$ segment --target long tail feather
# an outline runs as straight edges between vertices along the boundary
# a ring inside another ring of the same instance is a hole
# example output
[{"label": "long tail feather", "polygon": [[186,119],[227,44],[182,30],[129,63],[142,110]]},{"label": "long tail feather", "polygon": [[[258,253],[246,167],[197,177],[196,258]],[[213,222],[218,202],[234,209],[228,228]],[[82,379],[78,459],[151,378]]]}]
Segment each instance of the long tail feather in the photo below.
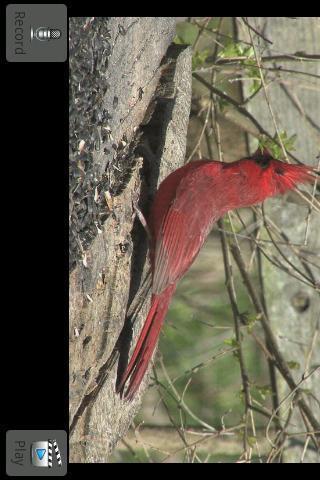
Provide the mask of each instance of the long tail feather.
[{"label": "long tail feather", "polygon": [[117,386],[117,392],[121,391],[131,374],[131,376],[128,388],[126,389],[124,397],[128,399],[132,399],[140,385],[148,366],[156,345],[164,319],[166,315],[171,298],[175,289],[175,286],[171,285],[159,295],[153,295],[152,304],[143,328],[141,332],[132,356],[128,365]]}]

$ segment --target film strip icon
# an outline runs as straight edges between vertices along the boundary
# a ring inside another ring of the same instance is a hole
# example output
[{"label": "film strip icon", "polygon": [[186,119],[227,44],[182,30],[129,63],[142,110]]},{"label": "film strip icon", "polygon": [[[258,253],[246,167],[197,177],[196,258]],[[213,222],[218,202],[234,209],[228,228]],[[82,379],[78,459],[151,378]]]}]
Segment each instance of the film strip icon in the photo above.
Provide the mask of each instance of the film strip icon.
[{"label": "film strip icon", "polygon": [[48,467],[51,468],[52,468],[53,465],[52,460],[52,446],[53,446],[55,454],[56,459],[59,466],[60,468],[62,465],[61,454],[59,449],[57,441],[55,439],[51,440],[49,438],[48,443]]}]

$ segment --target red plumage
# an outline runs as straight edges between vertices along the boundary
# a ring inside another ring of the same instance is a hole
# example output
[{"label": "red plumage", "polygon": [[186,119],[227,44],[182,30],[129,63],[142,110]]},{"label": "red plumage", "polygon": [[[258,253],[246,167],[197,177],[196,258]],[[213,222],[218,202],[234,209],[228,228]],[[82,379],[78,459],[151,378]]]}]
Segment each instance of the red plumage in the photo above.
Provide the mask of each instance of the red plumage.
[{"label": "red plumage", "polygon": [[284,192],[295,187],[299,183],[307,182],[313,179],[312,168],[304,165],[290,165],[273,159],[267,151],[261,152],[257,151],[253,156],[231,163],[203,160],[186,164],[169,175],[161,184],[155,196],[149,217],[148,225],[151,233],[150,256],[152,271],[152,297],[150,310],[127,368],[119,380],[116,391],[121,391],[130,376],[130,381],[125,394],[126,398],[131,399],[139,387],[146,371],[154,350],[173,294],[177,283],[190,267],[197,255],[214,223],[228,211],[237,208],[249,206],[259,203],[267,198]]}]

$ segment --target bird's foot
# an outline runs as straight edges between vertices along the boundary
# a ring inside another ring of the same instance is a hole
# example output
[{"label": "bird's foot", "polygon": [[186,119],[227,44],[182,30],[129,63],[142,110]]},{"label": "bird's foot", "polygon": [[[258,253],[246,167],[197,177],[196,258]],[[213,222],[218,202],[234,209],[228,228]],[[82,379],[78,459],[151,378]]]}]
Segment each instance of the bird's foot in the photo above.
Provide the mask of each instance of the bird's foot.
[{"label": "bird's foot", "polygon": [[146,232],[149,242],[151,239],[151,233],[147,224],[147,222],[141,210],[139,209],[137,199],[133,199],[132,202],[133,209],[143,227]]}]

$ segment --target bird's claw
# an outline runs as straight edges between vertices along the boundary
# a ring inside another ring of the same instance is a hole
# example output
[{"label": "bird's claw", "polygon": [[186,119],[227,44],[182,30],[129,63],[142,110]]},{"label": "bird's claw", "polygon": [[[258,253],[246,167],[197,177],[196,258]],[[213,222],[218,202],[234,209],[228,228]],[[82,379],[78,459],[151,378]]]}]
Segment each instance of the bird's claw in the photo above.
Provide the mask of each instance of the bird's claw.
[{"label": "bird's claw", "polygon": [[139,209],[137,199],[134,198],[132,201],[132,206],[134,211],[143,227],[147,234],[149,242],[151,239],[151,234],[145,218],[141,210]]}]

